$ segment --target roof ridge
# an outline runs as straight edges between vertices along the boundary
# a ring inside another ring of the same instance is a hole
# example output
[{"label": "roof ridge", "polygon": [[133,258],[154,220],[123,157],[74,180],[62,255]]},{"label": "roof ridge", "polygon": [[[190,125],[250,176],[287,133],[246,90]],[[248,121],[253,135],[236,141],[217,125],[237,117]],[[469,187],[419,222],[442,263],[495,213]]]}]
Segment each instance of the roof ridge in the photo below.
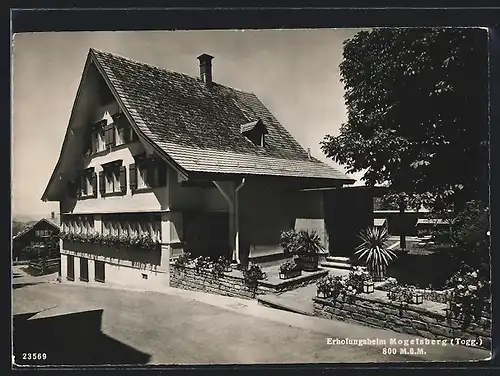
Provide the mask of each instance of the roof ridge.
[{"label": "roof ridge", "polygon": [[[93,52],[95,52],[108,55],[129,61],[130,62],[151,67],[157,69],[168,72],[168,73],[172,73],[184,76],[194,80],[201,81],[200,77],[193,76],[186,73],[181,72],[170,69],[154,64],[141,61],[115,53],[110,52],[91,47],[90,50]],[[243,93],[253,95],[257,97],[255,93],[238,88],[216,82],[213,82],[213,84],[220,87],[229,89]]]}]

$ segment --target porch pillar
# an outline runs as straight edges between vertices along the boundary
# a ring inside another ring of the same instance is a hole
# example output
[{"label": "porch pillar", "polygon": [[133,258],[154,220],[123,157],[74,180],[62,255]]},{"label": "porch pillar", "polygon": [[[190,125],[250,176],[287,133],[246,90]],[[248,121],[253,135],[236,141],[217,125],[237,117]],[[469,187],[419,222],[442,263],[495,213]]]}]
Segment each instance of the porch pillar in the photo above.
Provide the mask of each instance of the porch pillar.
[{"label": "porch pillar", "polygon": [[236,188],[234,182],[220,181],[212,181],[216,187],[226,200],[228,204],[229,226],[229,244],[232,251],[231,260],[240,263],[239,257],[238,246],[239,236],[237,217],[237,203]]}]

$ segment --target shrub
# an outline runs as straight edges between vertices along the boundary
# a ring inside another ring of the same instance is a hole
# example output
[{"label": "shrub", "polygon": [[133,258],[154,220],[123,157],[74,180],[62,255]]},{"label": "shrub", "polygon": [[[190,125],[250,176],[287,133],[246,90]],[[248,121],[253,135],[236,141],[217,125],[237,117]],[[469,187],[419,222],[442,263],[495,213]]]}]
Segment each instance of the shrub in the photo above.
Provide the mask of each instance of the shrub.
[{"label": "shrub", "polygon": [[491,309],[490,303],[491,299],[491,287],[489,279],[478,269],[475,270],[465,265],[448,281],[447,285],[452,288],[449,294],[448,299],[449,307],[452,313],[459,319],[463,321],[464,326],[468,326],[471,322],[478,321],[482,315],[482,311]]},{"label": "shrub", "polygon": [[397,257],[396,254],[387,248],[388,232],[386,228],[369,227],[369,228],[360,232],[359,237],[363,242],[356,248],[355,254],[359,260],[365,261],[368,267],[369,272],[373,276],[375,280],[381,280],[385,275],[387,267],[391,261]]},{"label": "shrub", "polygon": [[192,261],[192,256],[190,252],[183,252],[175,261],[175,265],[179,265],[184,266],[188,264]]},{"label": "shrub", "polygon": [[267,278],[266,273],[264,273],[259,265],[255,264],[250,264],[249,268],[248,269],[243,271],[243,275],[246,283],[251,286],[256,286],[259,280],[262,280]]},{"label": "shrub", "polygon": [[490,258],[489,255],[490,241],[487,234],[490,229],[489,216],[489,208],[483,203],[479,201],[471,201],[466,203],[465,208],[458,214],[453,222],[451,239],[456,247],[456,257],[466,264],[475,269],[489,269]]}]

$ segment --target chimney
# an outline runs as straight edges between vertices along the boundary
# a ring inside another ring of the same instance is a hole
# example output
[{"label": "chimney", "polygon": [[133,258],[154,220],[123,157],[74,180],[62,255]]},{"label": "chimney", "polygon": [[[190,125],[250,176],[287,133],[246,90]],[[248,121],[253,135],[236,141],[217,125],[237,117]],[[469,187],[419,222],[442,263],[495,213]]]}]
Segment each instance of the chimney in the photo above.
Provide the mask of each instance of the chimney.
[{"label": "chimney", "polygon": [[208,89],[212,87],[212,66],[211,62],[213,58],[214,57],[205,53],[197,57],[200,63],[200,77],[203,81]]},{"label": "chimney", "polygon": [[309,148],[307,148],[308,159],[311,160],[311,149]]},{"label": "chimney", "polygon": [[55,213],[53,210],[51,213],[51,219],[55,219]]}]

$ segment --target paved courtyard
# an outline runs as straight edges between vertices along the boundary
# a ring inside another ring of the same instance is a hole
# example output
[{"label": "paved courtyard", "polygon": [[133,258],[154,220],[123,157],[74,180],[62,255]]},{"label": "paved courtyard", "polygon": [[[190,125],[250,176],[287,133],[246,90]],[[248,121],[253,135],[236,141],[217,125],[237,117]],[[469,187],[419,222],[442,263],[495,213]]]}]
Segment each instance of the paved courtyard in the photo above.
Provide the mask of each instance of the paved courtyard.
[{"label": "paved courtyard", "polygon": [[[27,277],[18,273],[14,280],[14,343],[17,364],[223,364],[383,362],[487,359],[489,352],[473,348],[446,346],[423,346],[425,355],[383,354],[384,347],[401,347],[389,344],[390,339],[411,339],[417,337],[336,321],[304,316],[261,306],[254,300],[243,300],[169,288],[165,293],[157,293],[72,285],[49,282],[50,277]],[[328,345],[327,338],[372,339],[387,340],[387,346]],[[23,353],[40,352],[48,354],[46,360],[23,360]]]}]

